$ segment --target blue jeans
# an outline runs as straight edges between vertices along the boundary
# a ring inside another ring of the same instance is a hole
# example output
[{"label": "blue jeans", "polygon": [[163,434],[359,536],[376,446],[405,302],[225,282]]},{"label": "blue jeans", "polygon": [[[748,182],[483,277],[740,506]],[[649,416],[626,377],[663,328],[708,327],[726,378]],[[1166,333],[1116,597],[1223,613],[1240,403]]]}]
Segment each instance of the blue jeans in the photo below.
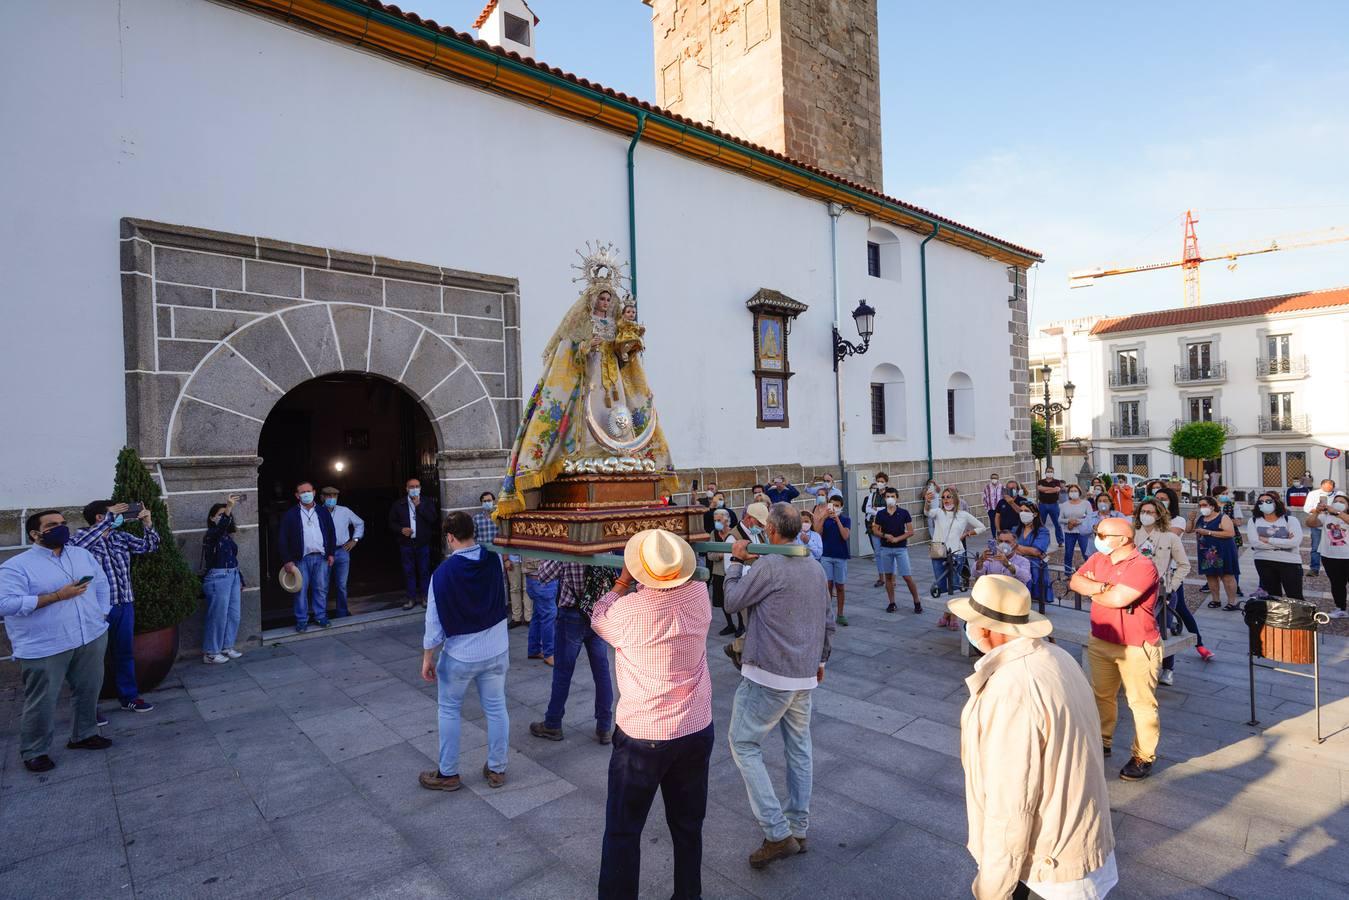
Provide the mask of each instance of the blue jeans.
[{"label": "blue jeans", "polygon": [[544,721],[548,728],[561,728],[565,707],[577,659],[584,645],[595,685],[595,714],[597,731],[610,731],[613,726],[613,704],[614,696],[608,662],[607,645],[591,628],[589,619],[574,607],[558,608],[555,626],[555,661],[550,699]]},{"label": "blue jeans", "polygon": [[108,648],[114,662],[115,682],[119,699],[123,703],[131,702],[140,696],[135,673],[135,664],[133,652],[134,628],[134,605],[130,603],[112,605],[107,616],[109,641]]},{"label": "blue jeans", "polygon": [[968,566],[968,560],[966,554],[962,552],[953,552],[948,549],[948,555],[942,559],[931,559],[934,576],[934,583],[939,593],[953,592],[957,589],[957,585],[952,584],[947,575],[959,577],[962,569]]},{"label": "blue jeans", "polygon": [[879,554],[883,546],[879,538],[873,534],[869,534],[869,538],[873,549],[874,560],[876,564],[878,577],[882,577],[884,574],[882,567],[882,562]]},{"label": "blue jeans", "polygon": [[[1196,645],[1203,648],[1204,644],[1196,620],[1186,604],[1184,596],[1184,586],[1182,585],[1173,592],[1166,596],[1166,601],[1158,611],[1159,627],[1164,631],[1170,628],[1172,618],[1176,619],[1187,629],[1196,636]],[[1174,669],[1175,654],[1164,657],[1162,668],[1169,670]]]},{"label": "blue jeans", "polygon": [[527,576],[525,589],[533,604],[533,614],[528,627],[527,654],[554,657],[555,639],[555,625],[557,614],[556,602],[559,589],[559,582],[539,582],[534,576]]},{"label": "blue jeans", "polygon": [[242,579],[239,568],[213,568],[206,573],[202,583],[207,603],[205,615],[203,639],[203,652],[208,655],[218,654],[224,649],[231,648],[235,645],[240,624]]},{"label": "blue jeans", "polygon": [[346,617],[350,615],[347,602],[347,584],[350,561],[349,553],[339,545],[335,551],[333,565],[331,569],[330,585],[334,588],[336,596],[335,617]]},{"label": "blue jeans", "polygon": [[1309,567],[1312,572],[1319,572],[1321,565],[1321,558],[1319,552],[1319,546],[1322,529],[1318,527],[1313,527],[1308,529],[1310,542],[1310,556]]},{"label": "blue jeans", "polygon": [[506,674],[509,668],[509,653],[505,652],[486,660],[470,663],[460,661],[441,651],[437,665],[437,685],[439,752],[439,773],[446,776],[459,774],[459,758],[462,703],[470,683],[476,682],[479,701],[486,716],[488,741],[487,767],[494,772],[505,773],[507,760],[509,725],[505,691]]},{"label": "blue jeans", "polygon": [[1057,503],[1040,503],[1038,506],[1042,522],[1047,526],[1052,521],[1053,527],[1057,542],[1060,544],[1064,544],[1064,533],[1060,524],[1060,505]]},{"label": "blue jeans", "polygon": [[714,741],[714,728],[711,723],[699,732],[664,741],[644,740],[628,736],[620,729],[613,735],[613,748],[609,764],[605,827],[598,896],[602,900],[638,897],[642,832],[657,790],[662,794],[673,850],[674,864],[672,897],[676,900],[696,900],[701,897],[702,826],[706,814],[709,763]]},{"label": "blue jeans", "polygon": [[1064,542],[1065,547],[1064,556],[1064,566],[1069,569],[1073,568],[1074,548],[1079,548],[1084,562],[1095,552],[1092,543],[1093,539],[1091,534],[1079,534],[1070,532],[1065,535]]},{"label": "blue jeans", "polygon": [[400,558],[405,581],[405,597],[410,600],[416,600],[426,596],[429,580],[429,546],[400,545]]},{"label": "blue jeans", "polygon": [[[769,841],[781,841],[789,836],[804,837],[807,831],[813,772],[810,726],[812,690],[780,691],[764,687],[746,678],[741,680],[734,697],[729,734],[731,752],[744,781],[751,809]],[[785,810],[780,804],[763,759],[762,744],[775,727],[781,732],[787,766],[788,799]]]},{"label": "blue jeans", "polygon": [[296,564],[303,576],[303,583],[300,591],[294,595],[293,610],[297,626],[306,626],[311,612],[316,622],[323,623],[327,621],[326,603],[329,569],[326,557],[319,552],[303,556]]}]

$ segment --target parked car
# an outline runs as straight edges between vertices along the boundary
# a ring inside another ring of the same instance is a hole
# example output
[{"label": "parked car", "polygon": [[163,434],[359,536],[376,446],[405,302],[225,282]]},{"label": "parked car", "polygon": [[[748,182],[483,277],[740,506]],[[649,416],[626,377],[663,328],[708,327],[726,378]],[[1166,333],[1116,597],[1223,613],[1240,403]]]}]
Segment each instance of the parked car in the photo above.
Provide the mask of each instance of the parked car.
[{"label": "parked car", "polygon": [[1126,483],[1137,493],[1142,486],[1152,479],[1148,476],[1142,476],[1131,473],[1102,473],[1099,477],[1109,477],[1112,484],[1122,481]]}]

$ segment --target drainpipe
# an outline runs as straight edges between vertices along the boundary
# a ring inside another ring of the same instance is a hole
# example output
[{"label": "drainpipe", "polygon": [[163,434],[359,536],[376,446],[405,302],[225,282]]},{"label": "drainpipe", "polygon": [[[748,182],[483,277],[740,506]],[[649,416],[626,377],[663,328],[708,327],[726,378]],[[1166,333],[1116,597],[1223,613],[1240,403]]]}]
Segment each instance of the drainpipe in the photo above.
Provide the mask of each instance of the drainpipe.
[{"label": "drainpipe", "polygon": [[[834,302],[833,333],[840,334],[841,312],[841,295],[838,238],[838,221],[844,210],[842,206],[835,202],[830,202],[827,207],[830,218],[830,226],[833,298]],[[849,480],[846,470],[845,445],[846,428],[844,418],[844,396],[840,366],[835,356],[834,369],[836,396],[837,430],[837,452],[839,467],[838,477],[845,486]],[[851,510],[851,504],[845,491],[845,503]],[[836,353],[831,336],[831,354]]]},{"label": "drainpipe", "polygon": [[637,126],[627,151],[628,220],[629,230],[630,286],[634,304],[638,302],[636,222],[635,215],[635,175],[634,154],[636,146],[643,134],[647,117],[646,111],[639,111],[637,115]]},{"label": "drainpipe", "polygon": [[940,233],[941,224],[933,223],[933,230],[920,244],[920,267],[923,359],[924,391],[926,426],[926,448],[927,480],[932,480],[934,476],[930,362],[926,265],[926,245]]}]

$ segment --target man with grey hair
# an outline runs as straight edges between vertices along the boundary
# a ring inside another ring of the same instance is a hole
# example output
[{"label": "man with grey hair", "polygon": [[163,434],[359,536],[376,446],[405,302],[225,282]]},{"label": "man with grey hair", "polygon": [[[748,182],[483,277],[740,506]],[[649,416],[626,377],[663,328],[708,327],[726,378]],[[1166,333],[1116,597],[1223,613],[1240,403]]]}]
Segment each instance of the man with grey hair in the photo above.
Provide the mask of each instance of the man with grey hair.
[{"label": "man with grey hair", "polygon": [[[823,569],[809,556],[767,555],[751,558],[746,540],[735,541],[725,576],[725,610],[729,613],[748,611],[747,630],[742,653],[742,679],[734,698],[729,736],[732,755],[743,777],[752,811],[764,834],[763,844],[749,857],[750,866],[759,870],[778,859],[805,852],[812,781],[812,752],[810,729],[812,690],[823,678],[834,626]],[[767,542],[776,546],[798,543],[802,517],[790,503],[780,502],[768,509],[765,525]],[[769,734],[781,728],[787,766],[788,797],[785,810],[778,798],[763,759],[762,744]]]}]

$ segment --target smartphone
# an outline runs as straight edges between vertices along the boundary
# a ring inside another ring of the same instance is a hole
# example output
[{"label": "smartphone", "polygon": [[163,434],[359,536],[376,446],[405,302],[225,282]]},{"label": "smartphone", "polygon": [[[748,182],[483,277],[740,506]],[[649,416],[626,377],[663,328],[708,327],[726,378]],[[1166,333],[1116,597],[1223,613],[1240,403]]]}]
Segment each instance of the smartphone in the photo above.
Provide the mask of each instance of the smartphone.
[{"label": "smartphone", "polygon": [[94,575],[86,575],[74,583],[78,586],[82,586],[89,583],[94,579]]},{"label": "smartphone", "polygon": [[144,508],[142,503],[138,502],[129,502],[127,511],[125,515],[133,517],[138,516]]}]

